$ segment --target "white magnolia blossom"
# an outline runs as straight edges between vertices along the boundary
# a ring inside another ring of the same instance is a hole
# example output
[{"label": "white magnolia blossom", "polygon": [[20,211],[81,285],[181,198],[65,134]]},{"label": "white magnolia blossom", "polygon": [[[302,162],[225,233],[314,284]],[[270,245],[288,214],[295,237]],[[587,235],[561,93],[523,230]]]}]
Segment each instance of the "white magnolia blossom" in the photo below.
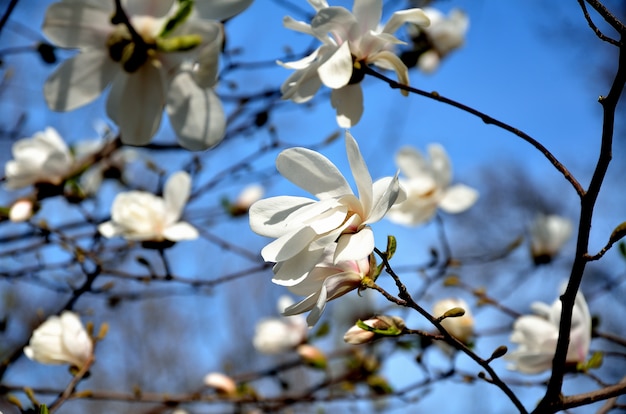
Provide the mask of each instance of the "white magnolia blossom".
[{"label": "white magnolia blossom", "polygon": [[314,36],[323,44],[310,55],[298,61],[284,63],[278,62],[283,67],[296,70],[282,85],[283,99],[290,99],[297,103],[306,102],[313,97],[322,84],[332,89],[331,96],[331,104],[336,109],[338,125],[347,129],[359,122],[363,112],[363,97],[360,82],[364,75],[364,65],[372,64],[395,71],[401,84],[409,84],[408,69],[396,54],[391,51],[395,45],[403,43],[393,35],[403,24],[408,22],[425,27],[429,22],[423,11],[417,8],[395,12],[384,26],[379,26],[382,13],[382,0],[354,0],[352,13],[343,7],[330,7],[325,0],[308,0],[317,12],[310,24],[285,17],[283,23],[287,28]]},{"label": "white magnolia blossom", "polygon": [[300,280],[295,283],[286,284],[284,277],[288,277],[284,270],[290,265],[277,264],[275,269],[274,283],[286,285],[291,292],[297,295],[306,297],[303,300],[286,308],[283,313],[286,316],[299,314],[304,312],[311,311],[306,320],[310,327],[314,326],[320,318],[328,301],[335,299],[359,287],[363,278],[369,275],[370,271],[369,257],[356,260],[334,260],[337,243],[328,246],[318,264]]},{"label": "white magnolia blossom", "polygon": [[428,221],[435,215],[437,208],[441,208],[444,212],[453,214],[465,211],[475,203],[478,197],[478,192],[474,189],[462,184],[451,185],[452,175],[452,166],[445,150],[440,144],[430,144],[427,149],[431,160],[426,159],[420,152],[410,147],[402,148],[396,156],[396,163],[406,178],[400,178],[400,184],[406,193],[407,199],[403,202],[392,207],[388,214],[388,218],[395,223],[412,226]]},{"label": "white magnolia blossom", "polygon": [[530,227],[530,246],[532,256],[536,264],[547,263],[557,254],[572,235],[573,227],[572,222],[567,218],[557,215],[550,215],[538,214]]},{"label": "white magnolia blossom", "polygon": [[[111,84],[111,89],[107,102],[107,114],[119,127],[123,143],[135,145],[146,145],[159,128],[163,109],[167,110],[170,121],[178,136],[179,144],[190,150],[205,149],[217,144],[224,136],[225,120],[221,102],[212,89],[217,79],[218,59],[223,40],[222,26],[219,22],[200,18],[211,10],[211,2],[203,2],[199,13],[192,13],[187,9],[193,2],[170,0],[122,0],[122,5],[138,40],[123,22],[112,22],[116,3],[112,0],[98,1],[63,1],[52,4],[47,10],[42,32],[58,47],[79,49],[80,53],[61,64],[45,83],[44,94],[49,107],[58,111],[69,111],[92,102]],[[231,7],[225,8],[222,0],[214,5],[222,12],[241,10],[239,5],[250,1],[231,1]]]},{"label": "white magnolia blossom", "polygon": [[[468,304],[463,299],[457,298],[448,298],[440,300],[434,304],[432,313],[434,317],[439,317],[449,310],[455,308],[461,308],[465,310],[465,315],[458,317],[449,317],[444,319],[441,323],[446,330],[460,341],[467,344],[473,336],[474,330],[474,320]],[[441,341],[437,341],[439,344]]]},{"label": "white magnolia blossom", "polygon": [[[517,319],[514,325],[510,341],[519,345],[517,349],[504,357],[512,362],[508,365],[509,369],[528,374],[537,374],[551,369],[559,332],[559,327],[562,305],[558,298],[551,306],[541,302],[535,302],[530,306],[537,315],[524,315]],[[566,359],[567,363],[575,364],[580,362],[584,362],[588,354],[591,340],[591,316],[586,302],[583,295],[579,292],[576,297],[573,312],[569,346]]]},{"label": "white magnolia blossom", "polygon": [[[293,316],[276,318],[269,318],[261,320],[256,326],[253,342],[255,349],[264,354],[279,354],[293,350],[306,339],[308,328],[304,317],[298,315]],[[293,300],[287,296],[282,296],[278,302],[278,309],[280,313],[293,304]]]},{"label": "white magnolia blossom", "polygon": [[103,223],[98,227],[99,232],[107,238],[121,236],[129,240],[148,241],[161,241],[168,240],[174,242],[198,238],[198,231],[187,222],[179,221],[190,193],[191,185],[191,178],[186,172],[180,171],[172,175],[164,185],[163,197],[158,197],[151,193],[140,191],[131,191],[118,194],[114,200],[111,211],[111,221]]},{"label": "white magnolia blossom", "polygon": [[54,128],[48,127],[43,131],[35,133],[33,137],[21,139],[14,143],[12,147],[13,160],[8,161],[5,166],[6,185],[7,189],[17,189],[40,183],[49,183],[57,186],[62,183],[74,166],[74,158],[65,142]]},{"label": "white magnolia blossom", "polygon": [[274,282],[286,286],[294,286],[301,282],[312,268],[320,262],[327,246],[333,245],[334,256],[331,261],[336,264],[343,261],[366,259],[374,248],[374,233],[369,225],[380,220],[397,200],[402,200],[404,195],[400,189],[397,177],[387,177],[373,182],[354,138],[346,131],[346,149],[352,173],[358,189],[358,198],[336,166],[319,153],[305,148],[290,148],[280,153],[276,161],[277,169],[284,177],[317,197],[320,201],[303,197],[281,196],[260,200],[251,206],[249,216],[251,229],[258,234],[276,239],[263,248],[261,253],[266,262],[276,262]]},{"label": "white magnolia blossom", "polygon": [[69,311],[64,311],[60,316],[52,315],[33,332],[28,345],[24,349],[24,353],[29,359],[46,364],[69,364],[73,366],[81,367],[88,361],[92,354],[93,350],[93,343],[83,326],[79,318],[76,314]]},{"label": "white magnolia blossom", "polygon": [[446,17],[441,11],[434,8],[425,8],[424,12],[428,17],[431,23],[428,27],[424,28],[416,26],[408,26],[416,32],[412,36],[417,36],[422,31],[428,39],[431,49],[421,54],[417,63],[418,68],[424,72],[429,73],[434,72],[438,67],[442,58],[454,50],[459,48],[464,44],[465,36],[469,26],[469,20],[466,14],[462,11],[458,9],[452,9]]}]

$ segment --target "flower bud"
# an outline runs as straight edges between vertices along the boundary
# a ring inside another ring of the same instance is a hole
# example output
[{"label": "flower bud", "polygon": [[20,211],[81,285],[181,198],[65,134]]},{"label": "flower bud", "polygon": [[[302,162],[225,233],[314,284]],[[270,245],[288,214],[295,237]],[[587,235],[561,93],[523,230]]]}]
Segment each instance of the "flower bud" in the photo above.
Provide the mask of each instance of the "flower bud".
[{"label": "flower bud", "polygon": [[35,211],[35,207],[33,201],[28,199],[19,199],[10,207],[9,214],[9,219],[13,222],[21,222],[29,220],[33,215]]},{"label": "flower bud", "polygon": [[237,392],[237,386],[234,380],[228,376],[224,374],[217,372],[213,372],[208,374],[204,377],[204,383],[207,387],[214,388],[218,393],[229,396],[234,396]]},{"label": "flower bud", "polygon": [[438,301],[433,308],[433,314],[436,316],[440,315],[445,318],[441,320],[441,323],[448,332],[462,342],[467,344],[470,340],[473,334],[474,322],[471,312],[468,305],[464,300],[455,298],[449,298]]},{"label": "flower bud", "polygon": [[297,347],[297,351],[301,358],[309,365],[313,367],[322,369],[326,367],[327,361],[326,357],[322,351],[318,348],[307,344],[303,344]]},{"label": "flower bud", "polygon": [[344,336],[344,341],[350,344],[358,345],[370,342],[382,336],[397,336],[401,334],[405,327],[405,324],[402,318],[394,316],[389,316],[381,315],[363,322],[359,320],[356,325],[349,329]]}]

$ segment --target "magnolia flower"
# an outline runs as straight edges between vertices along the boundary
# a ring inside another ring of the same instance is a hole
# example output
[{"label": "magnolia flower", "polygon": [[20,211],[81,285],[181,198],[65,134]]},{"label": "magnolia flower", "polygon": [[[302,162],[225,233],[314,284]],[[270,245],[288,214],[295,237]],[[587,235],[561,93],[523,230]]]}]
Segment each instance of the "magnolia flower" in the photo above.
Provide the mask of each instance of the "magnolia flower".
[{"label": "magnolia flower", "polygon": [[107,238],[121,236],[129,240],[148,241],[159,241],[168,240],[173,242],[198,238],[198,231],[187,222],[179,221],[191,190],[191,179],[186,172],[180,171],[172,175],[165,184],[162,198],[147,192],[139,191],[131,191],[118,194],[113,203],[110,221],[101,224],[98,229],[101,234]]},{"label": "magnolia flower", "polygon": [[275,274],[273,282],[282,285],[286,285],[291,292],[300,296],[306,296],[303,300],[286,308],[283,313],[286,316],[299,314],[311,310],[306,320],[310,327],[314,326],[320,318],[328,301],[335,299],[359,287],[363,278],[369,274],[370,270],[369,256],[359,260],[341,260],[337,262],[334,261],[336,244],[333,244],[327,247],[319,263],[300,280],[295,283],[287,283],[290,276],[288,269],[291,268],[290,264],[280,263],[274,267]]},{"label": "magnolia flower", "polygon": [[317,12],[310,25],[304,22],[296,21],[290,17],[285,17],[283,23],[287,28],[314,36],[323,44],[310,55],[298,61],[284,63],[276,62],[284,67],[297,70],[282,84],[283,99],[290,99],[297,103],[305,102],[311,99],[322,84],[332,89],[331,96],[331,104],[336,109],[338,125],[346,129],[358,123],[363,111],[363,97],[359,82],[364,78],[364,65],[373,64],[385,69],[391,69],[395,71],[401,84],[409,84],[408,69],[391,50],[397,44],[403,43],[393,35],[403,24],[408,22],[425,27],[429,22],[423,11],[417,8],[395,12],[383,27],[378,27],[382,12],[382,0],[355,0],[352,13],[342,7],[330,7],[325,0],[308,0]]},{"label": "magnolia flower", "polygon": [[288,149],[279,154],[276,161],[278,171],[290,181],[315,195],[319,201],[304,197],[282,196],[260,200],[251,206],[249,214],[251,229],[258,234],[276,239],[263,248],[261,253],[266,262],[276,262],[274,282],[286,286],[293,286],[301,282],[322,257],[327,246],[336,244],[331,262],[337,264],[344,261],[365,259],[374,250],[374,236],[370,224],[379,221],[396,201],[404,197],[399,187],[397,177],[386,177],[373,183],[357,144],[350,133],[346,132],[346,149],[353,176],[360,196],[355,195],[346,180],[335,166],[326,158],[317,152],[301,147]]},{"label": "magnolia flower", "polygon": [[[190,150],[205,149],[217,144],[224,136],[225,120],[220,101],[212,90],[217,78],[218,58],[223,41],[222,27],[219,22],[206,20],[198,17],[211,9],[208,1],[202,2],[201,13],[191,13],[192,2],[169,0],[122,0],[122,4],[131,26],[131,31],[116,12],[114,0],[102,1],[63,1],[52,4],[47,10],[42,32],[57,46],[67,48],[78,48],[80,53],[63,63],[45,83],[44,92],[49,108],[58,111],[68,111],[93,102],[109,84],[111,88],[107,103],[107,114],[118,125],[123,143],[135,145],[146,145],[159,128],[164,107],[181,145]],[[223,2],[217,2],[216,7],[223,9]]]},{"label": "magnolia flower", "polygon": [[233,216],[239,216],[247,214],[252,204],[261,199],[264,193],[264,187],[258,184],[253,184],[244,188],[233,203],[230,203],[227,199],[225,202],[225,206],[230,214]]},{"label": "magnolia flower", "polygon": [[382,315],[363,321],[363,324],[373,329],[372,331],[363,329],[357,325],[355,325],[346,332],[344,336],[344,341],[350,344],[357,345],[367,343],[384,336],[397,336],[401,334],[405,327],[405,323],[402,318],[395,316],[389,316]]},{"label": "magnolia flower", "polygon": [[93,344],[91,339],[85,330],[79,318],[76,314],[69,311],[65,311],[60,316],[52,315],[34,331],[29,341],[29,345],[24,348],[24,353],[29,359],[46,364],[68,364],[78,367],[82,367],[91,357],[93,350]]},{"label": "magnolia flower", "polygon": [[469,20],[466,14],[462,11],[458,9],[452,9],[447,17],[439,10],[432,8],[425,8],[424,12],[432,23],[426,28],[410,25],[409,30],[413,32],[411,37],[421,39],[422,34],[426,38],[429,48],[420,55],[417,61],[418,68],[424,72],[429,73],[434,72],[438,67],[442,58],[454,50],[459,48],[463,45],[469,24]]},{"label": "magnolia flower", "polygon": [[[559,327],[562,305],[558,298],[551,306],[541,302],[535,302],[530,306],[537,315],[524,315],[517,319],[514,326],[510,341],[519,345],[517,349],[505,357],[512,362],[507,368],[529,374],[536,374],[551,369],[559,332]],[[590,346],[591,336],[591,316],[586,302],[583,295],[579,292],[576,297],[573,312],[569,346],[566,359],[567,363],[574,364],[585,361]]]},{"label": "magnolia flower", "polygon": [[477,191],[463,184],[450,185],[452,174],[452,169],[450,161],[443,147],[437,144],[431,144],[428,148],[430,160],[425,159],[420,152],[410,147],[406,147],[400,150],[396,157],[396,162],[406,179],[400,179],[400,183],[407,195],[406,201],[392,207],[387,217],[394,222],[405,225],[416,225],[430,220],[438,208],[453,214],[465,211],[475,203],[478,197]]},{"label": "magnolia flower", "polygon": [[19,199],[13,203],[9,210],[9,220],[13,222],[23,222],[28,220],[35,214],[36,207],[33,201],[29,199]]},{"label": "magnolia flower", "polygon": [[[307,333],[307,324],[303,317],[297,316],[264,319],[256,325],[255,335],[253,339],[253,346],[260,352],[266,354],[279,354],[290,351],[294,349],[305,340]],[[279,298],[278,307],[280,312],[293,304],[293,300],[286,296]]]},{"label": "magnolia flower", "polygon": [[105,178],[113,178],[122,180],[125,175],[126,166],[139,158],[138,152],[131,148],[124,147],[116,150],[106,158],[101,160],[94,164],[80,176],[80,185],[85,194],[91,195],[96,194]]},{"label": "magnolia flower", "polygon": [[450,298],[446,299],[442,299],[434,304],[432,313],[435,317],[439,317],[451,309],[456,308],[461,308],[465,310],[465,314],[463,316],[455,317],[449,317],[442,320],[441,323],[446,330],[460,341],[467,344],[473,335],[474,321],[469,306],[463,299],[455,298]]},{"label": "magnolia flower", "polygon": [[538,214],[531,226],[530,231],[530,243],[531,253],[535,264],[542,264],[549,263],[552,259],[561,249],[571,236],[573,230],[571,220],[557,215],[550,215]]},{"label": "magnolia flower", "polygon": [[7,189],[17,189],[40,183],[49,183],[55,185],[60,185],[74,166],[74,159],[68,147],[56,130],[49,126],[43,131],[35,133],[32,138],[24,138],[14,143],[12,147],[13,160],[8,161],[5,166],[6,185]]},{"label": "magnolia flower", "polygon": [[217,372],[213,372],[208,374],[204,377],[204,384],[209,387],[213,388],[220,393],[227,395],[236,395],[237,391],[237,386],[234,380],[228,376],[224,374]]}]

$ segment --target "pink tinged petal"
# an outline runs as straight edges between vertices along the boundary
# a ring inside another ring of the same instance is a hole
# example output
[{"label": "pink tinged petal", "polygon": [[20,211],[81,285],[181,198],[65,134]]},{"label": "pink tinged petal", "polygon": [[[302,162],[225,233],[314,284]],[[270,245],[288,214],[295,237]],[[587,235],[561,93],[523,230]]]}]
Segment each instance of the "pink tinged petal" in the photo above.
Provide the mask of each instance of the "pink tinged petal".
[{"label": "pink tinged petal", "polygon": [[356,141],[349,131],[346,131],[345,136],[346,150],[352,174],[356,183],[360,202],[365,215],[368,215],[372,207],[372,180],[366,164],[362,156],[358,145]]},{"label": "pink tinged petal", "polygon": [[345,42],[323,63],[318,67],[317,72],[323,84],[332,89],[338,89],[346,86],[352,77],[353,67],[352,57],[349,46],[349,43]]},{"label": "pink tinged petal", "polygon": [[[392,69],[395,71],[398,78],[398,82],[404,85],[409,85],[408,69],[399,57],[393,53],[389,51],[385,50],[375,54],[368,59],[368,62],[374,63],[375,65],[380,66],[386,69]],[[401,89],[401,93],[405,96],[408,96],[408,91]]]},{"label": "pink tinged petal", "polygon": [[58,2],[49,6],[46,13],[42,29],[43,33],[57,46],[65,48],[96,48],[106,53],[106,42],[114,27],[110,22],[111,10],[106,10],[106,6],[99,7],[78,2]]},{"label": "pink tinged petal", "polygon": [[382,12],[382,0],[355,0],[353,5],[352,12],[359,24],[362,34],[368,30],[376,30],[381,20]]},{"label": "pink tinged petal", "polygon": [[408,23],[412,23],[422,27],[428,27],[430,23],[430,19],[428,17],[421,9],[417,8],[411,9],[398,11],[393,14],[389,20],[385,25],[382,32],[392,34],[396,32],[403,24]]},{"label": "pink tinged petal", "polygon": [[363,224],[370,224],[381,220],[398,200],[402,201],[406,197],[404,192],[400,187],[399,180],[397,176],[391,177],[387,177],[376,181],[373,185],[373,203],[372,208]]},{"label": "pink tinged petal", "polygon": [[196,228],[190,224],[186,222],[178,222],[165,228],[162,232],[162,236],[166,239],[171,241],[192,240],[198,238],[199,234]]},{"label": "pink tinged petal", "polygon": [[267,245],[262,249],[261,254],[265,261],[270,262],[278,262],[290,259],[307,247],[316,236],[315,231],[309,227],[304,227],[291,233],[285,235],[275,240]]},{"label": "pink tinged petal", "polygon": [[317,202],[308,198],[288,196],[280,196],[260,200],[251,205],[249,212],[249,223],[252,230],[257,234],[268,237],[276,238],[288,233],[303,225],[292,221],[288,219],[293,213],[306,206],[311,206]]},{"label": "pink tinged petal", "polygon": [[334,257],[334,263],[338,263],[342,261],[351,260],[359,260],[365,258],[371,254],[375,246],[373,230],[368,225],[354,234],[342,234],[337,241],[337,245]]},{"label": "pink tinged petal", "polygon": [[305,190],[322,200],[347,194],[352,194],[351,188],[341,173],[333,163],[322,155],[315,151],[300,147],[286,149],[277,156],[276,165],[279,172],[292,183]]},{"label": "pink tinged petal", "polygon": [[107,52],[103,50],[89,50],[63,62],[47,80],[44,86],[44,95],[49,108],[55,111],[69,111],[89,103],[98,97],[111,82],[119,70],[118,64],[110,59]]},{"label": "pink tinged petal", "polygon": [[433,175],[438,185],[443,188],[447,187],[450,183],[452,178],[452,165],[445,149],[440,144],[432,144],[428,146],[428,151],[430,158],[430,162]]},{"label": "pink tinged petal", "polygon": [[218,20],[224,20],[239,14],[252,4],[252,0],[196,0],[194,6],[198,13],[203,19]]},{"label": "pink tinged petal", "polygon": [[479,195],[476,190],[468,186],[462,184],[458,184],[447,188],[443,197],[439,202],[439,207],[444,211],[448,213],[454,214],[462,212],[474,205]]},{"label": "pink tinged petal", "polygon": [[175,223],[181,216],[184,208],[189,196],[191,187],[191,179],[188,173],[180,171],[173,174],[166,182],[164,188],[163,196],[165,207],[165,223]]},{"label": "pink tinged petal", "polygon": [[122,2],[124,8],[126,13],[131,16],[142,15],[158,17],[164,17],[173,7],[175,0],[127,0]]},{"label": "pink tinged petal", "polygon": [[333,300],[344,295],[360,286],[362,279],[361,275],[353,272],[341,272],[326,279],[323,284],[326,289],[327,295],[327,301]]},{"label": "pink tinged petal", "polygon": [[354,15],[346,9],[342,7],[330,7],[319,10],[312,20],[311,27],[316,37],[321,39],[330,33],[335,40],[338,46],[349,40],[353,40],[357,35],[358,23]]},{"label": "pink tinged petal", "polygon": [[306,249],[297,254],[297,255],[286,261],[277,263],[274,267],[274,275],[272,282],[278,285],[291,287],[300,283],[308,276],[308,274],[315,265],[319,263],[324,252],[324,249],[320,249],[314,250]]},{"label": "pink tinged petal", "polygon": [[348,85],[340,89],[334,89],[331,93],[331,106],[336,109],[336,117],[338,125],[343,128],[350,128],[358,123],[363,113],[363,96],[361,87],[358,83],[352,85]]},{"label": "pink tinged petal", "polygon": [[146,63],[135,72],[131,74],[125,72],[120,74],[114,81],[107,103],[107,114],[119,125],[122,142],[131,145],[144,145],[148,144],[159,127],[165,101],[162,78],[160,69],[152,64]]},{"label": "pink tinged petal", "polygon": [[167,100],[167,109],[171,123],[178,136],[178,141],[182,147],[194,151],[206,150],[218,144],[224,137],[226,125],[224,113],[220,100],[211,89],[200,89],[189,73],[180,73],[170,85]]}]

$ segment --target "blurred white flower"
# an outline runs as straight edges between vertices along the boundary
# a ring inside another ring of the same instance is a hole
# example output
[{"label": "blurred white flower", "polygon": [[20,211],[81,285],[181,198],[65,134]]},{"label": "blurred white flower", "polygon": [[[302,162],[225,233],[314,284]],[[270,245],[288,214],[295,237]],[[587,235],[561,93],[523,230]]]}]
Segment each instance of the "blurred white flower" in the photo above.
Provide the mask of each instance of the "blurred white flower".
[{"label": "blurred white flower", "polygon": [[396,163],[406,178],[400,178],[400,184],[406,193],[407,197],[405,201],[392,207],[388,214],[388,218],[395,223],[412,226],[428,221],[435,215],[437,208],[441,208],[444,212],[453,214],[465,211],[475,203],[478,197],[478,192],[474,189],[462,184],[450,185],[452,177],[452,166],[445,150],[440,144],[430,144],[427,149],[431,160],[426,159],[420,152],[410,147],[402,148],[396,156]]},{"label": "blurred white flower", "polygon": [[319,201],[303,197],[281,196],[260,200],[251,206],[249,215],[251,229],[258,234],[276,239],[262,249],[262,257],[269,262],[276,262],[274,282],[288,287],[298,284],[320,260],[324,254],[325,247],[335,243],[333,263],[366,258],[374,250],[374,234],[369,224],[379,221],[396,201],[404,196],[399,187],[397,177],[387,177],[373,182],[354,138],[346,131],[346,148],[351,169],[359,194],[358,199],[347,182],[335,165],[319,153],[305,148],[291,148],[280,153],[276,161],[278,171],[287,179],[318,197]]},{"label": "blurred white flower", "polygon": [[10,221],[15,222],[21,222],[29,220],[34,214],[35,207],[33,201],[29,199],[19,199],[12,204],[9,211],[9,217]]},{"label": "blurred white flower", "polygon": [[6,185],[7,189],[17,189],[40,183],[49,183],[57,186],[62,183],[74,165],[74,159],[68,147],[56,130],[49,126],[43,131],[35,133],[32,138],[24,138],[14,143],[12,147],[13,160],[8,161],[5,166]]},{"label": "blurred white flower", "polygon": [[91,339],[85,330],[79,318],[76,314],[69,311],[64,311],[60,316],[52,315],[33,332],[28,345],[24,349],[24,353],[29,359],[46,364],[69,364],[77,367],[81,367],[88,361],[92,354],[93,350],[93,344]]},{"label": "blurred white flower", "polygon": [[[218,60],[223,41],[221,23],[200,18],[201,13],[207,15],[211,8],[210,2],[203,2],[200,13],[191,13],[193,3],[170,0],[123,0],[122,4],[135,34],[115,14],[114,1],[63,1],[52,4],[47,10],[43,27],[44,34],[57,46],[65,48],[78,48],[80,53],[63,63],[45,83],[44,92],[49,108],[59,111],[69,111],[89,103],[96,99],[108,85],[112,84],[107,103],[107,111],[110,118],[118,124],[123,143],[135,145],[146,145],[159,128],[163,109],[167,110],[172,125],[182,146],[191,150],[201,150],[215,145],[224,137],[225,121],[221,103],[212,89],[217,80]],[[216,7],[225,6],[219,2]]]},{"label": "blurred white flower", "polygon": [[412,25],[408,27],[415,32],[411,36],[419,36],[419,33],[424,33],[431,48],[419,56],[417,64],[418,68],[424,72],[429,73],[434,72],[438,67],[441,60],[452,51],[459,48],[464,44],[465,36],[469,26],[469,20],[466,14],[462,11],[458,9],[451,10],[447,16],[437,9],[431,8],[425,8],[424,12],[430,20],[431,24],[425,28]]},{"label": "blurred white flower", "polygon": [[[308,328],[304,317],[297,315],[295,316],[264,319],[257,323],[253,340],[253,344],[256,350],[265,354],[279,354],[293,350],[306,339]],[[293,300],[287,296],[279,298],[278,307],[279,312],[282,313],[284,309],[293,304]]]},{"label": "blurred white flower", "polygon": [[318,264],[301,279],[292,284],[285,284],[291,276],[289,269],[293,266],[289,263],[279,263],[274,267],[275,274],[273,282],[282,285],[286,285],[291,292],[297,295],[306,297],[301,301],[288,307],[283,312],[285,316],[298,314],[311,310],[306,320],[309,327],[315,325],[322,315],[328,301],[335,299],[359,287],[363,278],[369,274],[370,270],[369,257],[356,260],[344,260],[334,261],[336,244],[332,244],[327,247]]},{"label": "blurred white flower", "polygon": [[[466,344],[470,342],[474,332],[474,320],[468,304],[463,299],[457,298],[448,298],[440,300],[434,304],[432,313],[434,317],[439,317],[449,310],[455,308],[461,308],[465,310],[465,315],[458,317],[453,317],[445,318],[441,323],[446,330],[460,341]],[[442,341],[437,341],[438,343]]]},{"label": "blurred white flower", "polygon": [[237,391],[237,386],[234,380],[228,376],[224,374],[217,372],[213,372],[208,374],[204,377],[204,384],[208,387],[213,388],[220,393],[231,396],[236,395]]},{"label": "blurred white flower", "polygon": [[310,55],[298,61],[284,63],[278,62],[284,68],[297,70],[282,84],[283,99],[290,99],[297,103],[306,102],[313,97],[322,84],[332,89],[331,96],[331,104],[336,109],[338,125],[344,128],[348,128],[358,123],[363,112],[363,98],[360,83],[364,76],[364,66],[371,64],[395,71],[401,84],[409,84],[408,70],[400,58],[391,51],[396,44],[404,43],[392,35],[403,25],[408,22],[421,26],[428,26],[429,20],[421,9],[412,9],[395,12],[384,26],[380,27],[380,21],[382,13],[382,0],[354,0],[352,13],[342,7],[330,7],[325,0],[308,0],[317,12],[310,25],[304,22],[296,21],[290,17],[285,17],[283,23],[287,28],[314,36],[323,44]]},{"label": "blurred white flower", "polygon": [[253,184],[245,187],[238,196],[236,200],[232,204],[226,200],[226,206],[229,212],[233,216],[239,216],[247,214],[252,204],[261,199],[265,191],[264,187],[258,184]]},{"label": "blurred white flower", "polygon": [[190,193],[191,185],[191,178],[186,172],[180,171],[171,176],[165,184],[162,198],[147,192],[139,191],[131,191],[118,194],[113,203],[111,211],[111,221],[103,223],[98,227],[99,232],[107,238],[121,236],[129,240],[148,241],[158,241],[168,240],[174,242],[198,238],[198,231],[187,222],[179,221]]},{"label": "blurred white flower", "polygon": [[242,12],[252,4],[253,0],[202,0],[194,2],[194,11],[196,11],[201,18],[213,20],[225,20],[234,16]]},{"label": "blurred white flower", "polygon": [[362,322],[371,328],[388,333],[386,335],[382,335],[375,332],[363,329],[357,325],[352,326],[344,335],[344,341],[349,344],[356,345],[367,343],[383,336],[396,336],[403,332],[406,324],[402,318],[395,316],[380,315],[364,321]]},{"label": "blurred white flower", "polygon": [[134,148],[123,147],[116,150],[106,158],[97,162],[87,169],[80,177],[80,185],[82,190],[88,195],[93,195],[97,193],[104,179],[114,177],[118,179],[122,179],[126,170],[126,166],[139,158],[138,152]]},{"label": "blurred white flower", "polygon": [[557,255],[564,245],[572,235],[573,227],[571,221],[567,218],[556,215],[550,215],[538,214],[530,227],[530,243],[531,253],[535,264],[542,264],[549,263],[553,257]]},{"label": "blurred white flower", "polygon": [[[510,341],[519,345],[517,349],[504,357],[512,362],[508,365],[509,369],[528,374],[537,374],[552,368],[552,362],[557,344],[562,305],[558,298],[551,306],[541,302],[535,302],[530,306],[537,315],[524,315],[517,319],[514,325]],[[583,294],[579,292],[576,297],[573,311],[569,345],[566,362],[572,364],[584,362],[588,354],[591,340],[591,316]]]}]

